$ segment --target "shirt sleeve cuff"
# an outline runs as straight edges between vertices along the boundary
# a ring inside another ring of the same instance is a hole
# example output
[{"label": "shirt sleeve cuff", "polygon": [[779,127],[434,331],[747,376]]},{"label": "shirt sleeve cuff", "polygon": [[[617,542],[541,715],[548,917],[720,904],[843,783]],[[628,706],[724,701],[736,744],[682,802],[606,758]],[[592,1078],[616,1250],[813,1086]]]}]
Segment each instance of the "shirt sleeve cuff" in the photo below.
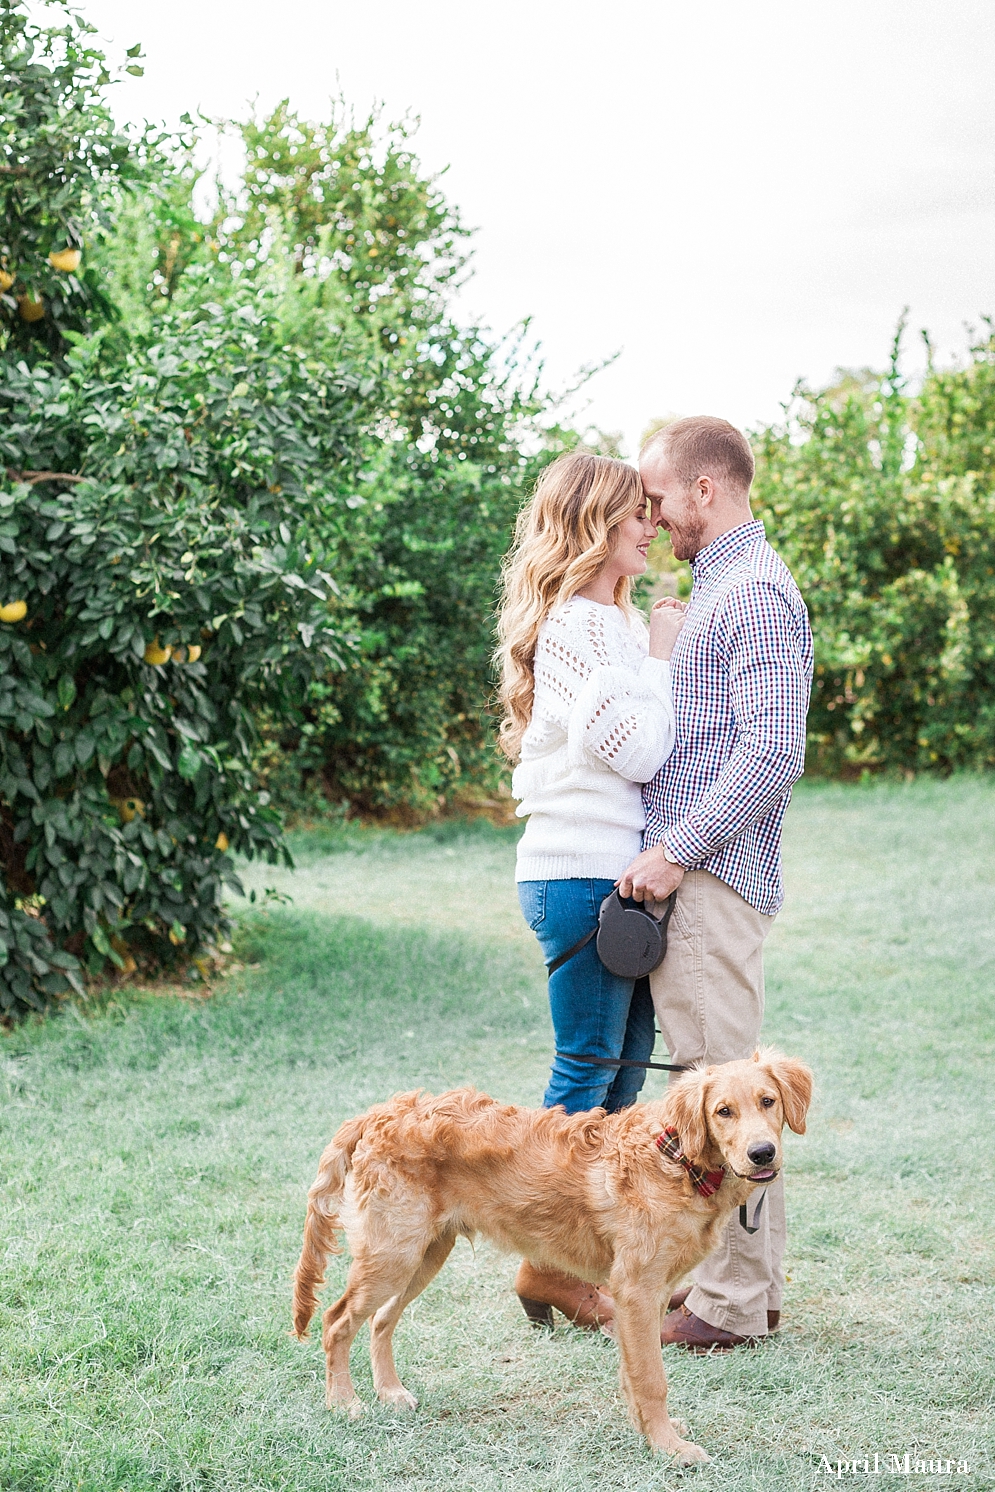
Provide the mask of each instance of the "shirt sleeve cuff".
[{"label": "shirt sleeve cuff", "polygon": [[658,837],[658,841],[673,858],[676,862],[687,867],[699,861],[707,856],[711,848],[704,838],[685,823],[668,826],[663,834]]}]

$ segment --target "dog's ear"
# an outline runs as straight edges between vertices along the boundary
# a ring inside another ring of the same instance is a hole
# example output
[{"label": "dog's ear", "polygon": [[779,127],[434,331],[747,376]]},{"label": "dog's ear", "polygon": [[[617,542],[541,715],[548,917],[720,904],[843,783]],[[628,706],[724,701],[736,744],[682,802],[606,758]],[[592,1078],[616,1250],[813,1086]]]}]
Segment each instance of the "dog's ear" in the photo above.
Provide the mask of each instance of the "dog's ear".
[{"label": "dog's ear", "polygon": [[667,1097],[667,1120],[678,1132],[683,1153],[692,1164],[699,1164],[703,1161],[708,1143],[708,1135],[705,1117],[705,1106],[707,1074],[703,1072],[694,1072],[683,1077],[670,1088]]},{"label": "dog's ear", "polygon": [[792,1131],[798,1134],[804,1134],[806,1130],[806,1115],[811,1102],[813,1086],[813,1075],[810,1069],[800,1061],[769,1049],[757,1055],[756,1059],[764,1065],[781,1094],[785,1120]]}]

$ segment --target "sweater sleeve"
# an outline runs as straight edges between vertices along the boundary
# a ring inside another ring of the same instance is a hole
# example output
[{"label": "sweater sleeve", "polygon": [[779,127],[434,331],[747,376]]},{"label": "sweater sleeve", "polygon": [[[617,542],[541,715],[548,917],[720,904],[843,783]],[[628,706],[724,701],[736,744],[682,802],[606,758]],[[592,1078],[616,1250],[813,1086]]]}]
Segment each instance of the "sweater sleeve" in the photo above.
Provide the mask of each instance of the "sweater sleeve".
[{"label": "sweater sleeve", "polygon": [[572,712],[568,734],[571,762],[580,762],[585,752],[599,759],[629,781],[643,783],[651,779],[670,756],[675,740],[674,714],[671,697],[669,662],[647,658],[637,672],[623,666],[601,667],[592,671]]},{"label": "sweater sleeve", "polygon": [[674,746],[675,726],[668,661],[645,657],[637,663],[601,615],[590,608],[576,608],[554,617],[541,633],[535,659],[536,701],[567,730],[570,765],[581,765],[586,758],[598,759],[627,780],[640,783],[650,780],[668,758]]}]

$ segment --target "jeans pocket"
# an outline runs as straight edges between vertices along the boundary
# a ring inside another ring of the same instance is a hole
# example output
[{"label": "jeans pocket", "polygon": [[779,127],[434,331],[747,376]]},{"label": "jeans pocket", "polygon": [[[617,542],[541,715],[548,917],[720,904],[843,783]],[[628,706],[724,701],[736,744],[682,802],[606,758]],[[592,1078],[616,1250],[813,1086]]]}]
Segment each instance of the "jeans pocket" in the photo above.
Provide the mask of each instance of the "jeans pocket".
[{"label": "jeans pocket", "polygon": [[518,883],[518,893],[521,910],[530,930],[536,932],[545,920],[547,881],[525,881]]}]

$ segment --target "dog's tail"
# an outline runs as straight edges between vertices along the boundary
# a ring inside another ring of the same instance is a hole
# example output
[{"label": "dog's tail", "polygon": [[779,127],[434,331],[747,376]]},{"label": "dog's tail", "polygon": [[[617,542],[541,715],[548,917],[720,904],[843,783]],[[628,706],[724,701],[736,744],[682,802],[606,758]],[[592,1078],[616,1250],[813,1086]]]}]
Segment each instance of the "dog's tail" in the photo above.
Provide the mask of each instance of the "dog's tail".
[{"label": "dog's tail", "polygon": [[309,1324],[318,1306],[317,1290],[323,1285],[328,1255],[342,1252],[336,1236],[341,1229],[339,1209],[348,1174],[352,1168],[352,1156],[365,1125],[366,1115],[344,1123],[322,1154],[316,1180],[309,1190],[302,1251],[294,1273],[293,1314],[294,1334],[301,1339],[307,1338]]}]

